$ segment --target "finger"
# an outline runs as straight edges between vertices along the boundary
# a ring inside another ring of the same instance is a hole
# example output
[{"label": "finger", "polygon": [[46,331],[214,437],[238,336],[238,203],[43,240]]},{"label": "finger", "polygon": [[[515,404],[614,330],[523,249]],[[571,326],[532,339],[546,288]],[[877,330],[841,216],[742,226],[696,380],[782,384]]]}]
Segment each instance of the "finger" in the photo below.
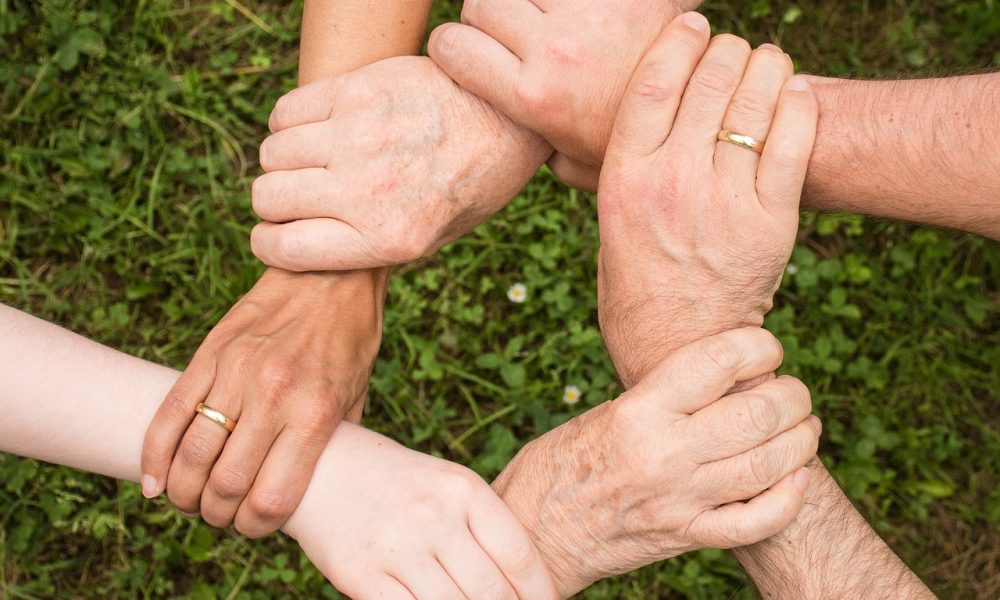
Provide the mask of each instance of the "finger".
[{"label": "finger", "polygon": [[289,427],[282,431],[270,449],[248,495],[240,506],[235,517],[235,524],[238,531],[247,537],[256,538],[274,533],[285,523],[298,506],[311,479],[320,455],[329,440],[329,436],[319,435],[319,431],[333,431],[334,427],[322,422],[314,431],[297,430]]},{"label": "finger", "polygon": [[586,191],[593,192],[597,191],[601,166],[592,166],[570,158],[562,153],[556,152],[547,163],[549,167],[560,181],[567,186]]},{"label": "finger", "polygon": [[283,223],[296,220],[320,217],[343,218],[342,212],[351,210],[358,206],[354,199],[346,200],[348,196],[338,193],[338,179],[335,173],[325,168],[305,168],[293,170],[273,171],[256,178],[252,187],[252,205],[255,213],[263,220],[275,223]]},{"label": "finger", "polygon": [[314,82],[294,89],[279,98],[270,115],[268,124],[270,131],[274,133],[300,125],[328,120],[336,109],[339,90],[344,85],[341,77],[333,77]]},{"label": "finger", "polygon": [[538,39],[539,21],[545,14],[529,0],[464,0],[461,17],[462,23],[473,27],[488,35],[511,51],[515,56],[524,57],[534,41]]},{"label": "finger", "polygon": [[471,533],[466,537],[462,536],[452,540],[448,547],[438,551],[437,559],[467,598],[481,598],[517,600],[518,596],[507,580],[492,560],[475,541]]},{"label": "finger", "polygon": [[487,554],[513,588],[519,598],[556,599],[558,595],[554,582],[538,550],[523,526],[499,497],[488,490],[479,502],[474,503],[469,514],[469,528],[478,544]]},{"label": "finger", "polygon": [[623,153],[629,156],[648,156],[657,150],[667,138],[689,81],[709,43],[709,23],[701,14],[690,12],[681,15],[669,24],[660,37],[648,51],[634,73],[621,104],[607,152],[615,155]]},{"label": "finger", "polygon": [[525,109],[526,104],[518,96],[518,88],[522,74],[522,61],[502,44],[476,28],[456,23],[447,23],[435,28],[428,41],[428,54],[448,76],[465,89],[489,103],[513,120],[531,128],[532,124],[526,121],[530,117]]},{"label": "finger", "polygon": [[756,543],[779,533],[793,522],[803,506],[805,492],[809,485],[810,471],[803,467],[786,477],[774,486],[746,503],[739,502],[725,505],[701,514],[691,526],[690,532],[706,546],[717,548],[732,548]]},{"label": "finger", "polygon": [[670,355],[633,389],[663,396],[666,389],[665,403],[671,410],[691,415],[721,398],[736,382],[750,379],[775,370],[780,366],[783,356],[783,350],[777,339],[769,332],[760,328],[740,328],[705,338],[683,346]]},{"label": "finger", "polygon": [[[781,91],[785,83],[793,73],[793,66],[790,58],[775,45],[765,44],[752,52],[746,71],[726,114],[723,124],[723,129],[752,137],[759,141],[766,141]],[[757,168],[759,155],[755,152],[725,141],[718,141],[715,154],[715,164],[726,173],[743,176],[741,180],[752,181]]]},{"label": "finger", "polygon": [[690,154],[697,160],[713,160],[718,133],[721,129],[725,115],[735,92],[743,77],[745,68],[751,52],[749,44],[741,38],[726,33],[713,38],[690,80],[679,109],[670,137],[672,150]]},{"label": "finger", "polygon": [[215,379],[215,362],[210,353],[200,352],[195,355],[190,364],[174,384],[155,414],[146,432],[143,444],[141,459],[141,480],[144,497],[151,498],[159,495],[165,490],[169,470],[182,437],[194,419],[196,406],[206,398]]},{"label": "finger", "polygon": [[818,115],[817,102],[805,77],[793,76],[786,83],[781,93],[767,142],[764,147],[757,173],[757,196],[763,206],[771,215],[786,215],[788,219],[798,220],[798,208],[807,168],[815,140]]},{"label": "finger", "polygon": [[465,600],[465,597],[440,563],[434,557],[408,557],[398,571],[391,574],[406,587],[410,593],[418,599]]},{"label": "finger", "polygon": [[720,483],[712,498],[721,503],[726,503],[750,499],[774,485],[788,475],[809,462],[817,451],[821,426],[818,417],[811,416],[795,427],[737,456],[699,466],[697,476]]},{"label": "finger", "polygon": [[286,224],[260,223],[251,230],[251,249],[255,256],[266,265],[295,272],[314,271],[334,271],[377,268],[398,264],[381,252],[375,250],[373,244],[353,226],[337,219],[317,218],[291,222]]},{"label": "finger", "polygon": [[692,438],[700,441],[692,447],[692,457],[701,464],[735,456],[758,446],[762,443],[796,426],[809,416],[812,406],[809,390],[802,382],[792,377],[785,376],[759,385],[752,389],[724,397],[682,420],[681,429]]},{"label": "finger", "polygon": [[250,491],[278,433],[278,426],[266,415],[256,414],[252,411],[243,415],[233,433],[227,441],[219,458],[212,469],[202,495],[200,509],[205,522],[214,527],[225,528],[232,525],[238,509]]},{"label": "finger", "polygon": [[[201,496],[215,462],[221,454],[227,440],[231,434],[224,427],[200,414],[196,415],[182,438],[167,478],[167,493],[172,504],[185,513],[198,513],[200,509]],[[205,402],[207,406],[223,414],[238,424],[242,407],[238,394],[232,390],[238,390],[236,374],[227,371],[219,374],[216,383]]]},{"label": "finger", "polygon": [[313,167],[328,167],[330,158],[329,147],[336,139],[332,134],[331,121],[308,123],[280,130],[264,140],[259,148],[259,158],[260,166],[265,172],[302,169]]}]

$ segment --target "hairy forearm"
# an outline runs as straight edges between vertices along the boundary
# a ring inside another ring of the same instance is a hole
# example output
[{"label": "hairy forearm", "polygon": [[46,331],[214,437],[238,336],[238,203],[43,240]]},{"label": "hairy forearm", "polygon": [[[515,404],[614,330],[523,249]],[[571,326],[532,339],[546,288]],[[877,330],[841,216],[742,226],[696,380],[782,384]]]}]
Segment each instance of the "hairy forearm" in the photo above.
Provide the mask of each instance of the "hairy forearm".
[{"label": "hairy forearm", "polygon": [[733,550],[737,557],[756,584],[763,598],[934,598],[933,594],[868,525],[817,459],[810,466],[812,476],[804,507],[794,524],[781,534],[754,545]]},{"label": "hairy forearm", "polygon": [[816,77],[809,78],[820,105],[819,129],[802,200],[809,208],[860,213],[960,229],[1000,240],[1000,119],[996,119],[1000,98],[1000,73],[936,79],[896,81],[856,81]]}]

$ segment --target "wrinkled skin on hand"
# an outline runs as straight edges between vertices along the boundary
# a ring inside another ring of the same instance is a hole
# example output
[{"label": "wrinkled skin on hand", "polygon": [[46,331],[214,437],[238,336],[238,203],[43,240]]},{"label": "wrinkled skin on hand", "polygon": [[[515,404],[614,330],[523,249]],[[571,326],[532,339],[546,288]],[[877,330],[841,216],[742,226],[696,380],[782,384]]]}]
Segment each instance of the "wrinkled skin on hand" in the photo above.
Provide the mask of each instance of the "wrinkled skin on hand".
[{"label": "wrinkled skin on hand", "polygon": [[451,77],[521,125],[545,138],[558,151],[549,163],[557,175],[570,185],[594,191],[620,102],[636,65],[667,23],[682,12],[699,6],[698,0],[469,0],[463,4],[462,24],[447,23],[434,30],[428,46],[429,54]]},{"label": "wrinkled skin on hand", "polygon": [[[671,349],[702,336],[741,326],[759,326],[770,307],[795,241],[799,219],[799,201],[816,130],[817,104],[809,89],[790,89],[792,83],[806,85],[801,77],[792,78],[792,61],[775,46],[764,46],[752,52],[747,42],[729,35],[716,36],[709,45],[707,21],[695,13],[688,13],[672,22],[638,68],[623,104],[602,171],[598,200],[601,240],[598,283],[599,317],[607,346],[624,383],[629,386]],[[721,129],[731,129],[766,141],[762,155],[716,138]]]},{"label": "wrinkled skin on hand", "polygon": [[706,547],[728,548],[754,543],[782,531],[799,513],[810,476],[803,467],[815,454],[821,429],[818,418],[812,416],[808,390],[796,379],[785,377],[764,383],[750,391],[724,396],[736,382],[749,380],[774,370],[781,361],[781,345],[762,329],[740,329],[690,344],[671,355],[638,385],[614,401],[599,406],[525,446],[496,480],[493,486],[531,533],[565,598],[604,577],[625,572],[695,549]]},{"label": "wrinkled skin on hand", "polygon": [[474,95],[462,89],[427,57],[401,57],[385,60],[339,77],[322,80],[292,91],[280,99],[269,119],[273,133],[261,146],[260,162],[266,173],[253,183],[253,208],[264,221],[253,230],[251,241],[255,255],[267,264],[295,271],[369,268],[405,263],[427,256],[493,215],[520,191],[551,151],[540,138],[523,130]]}]

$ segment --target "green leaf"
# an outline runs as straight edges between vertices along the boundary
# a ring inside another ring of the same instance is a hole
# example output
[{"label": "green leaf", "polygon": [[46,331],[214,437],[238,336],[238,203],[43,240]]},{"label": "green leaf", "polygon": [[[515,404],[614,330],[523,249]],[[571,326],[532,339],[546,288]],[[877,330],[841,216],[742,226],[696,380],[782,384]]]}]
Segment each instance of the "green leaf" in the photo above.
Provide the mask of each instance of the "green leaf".
[{"label": "green leaf", "polygon": [[501,366],[500,371],[501,378],[510,389],[518,389],[524,386],[526,378],[526,371],[524,365],[508,363]]}]

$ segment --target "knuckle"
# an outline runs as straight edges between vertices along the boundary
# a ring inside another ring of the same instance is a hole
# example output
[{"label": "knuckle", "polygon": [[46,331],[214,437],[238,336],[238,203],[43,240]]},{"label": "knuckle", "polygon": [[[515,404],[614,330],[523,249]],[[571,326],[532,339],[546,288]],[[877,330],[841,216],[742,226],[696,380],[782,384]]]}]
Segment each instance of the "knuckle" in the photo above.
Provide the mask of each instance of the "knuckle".
[{"label": "knuckle", "polygon": [[[525,539],[510,543],[507,547],[503,549],[503,569],[505,574],[514,576],[529,572],[536,563],[537,557],[533,547],[529,540]],[[505,598],[508,597],[506,592],[501,597]]]},{"label": "knuckle", "polygon": [[230,468],[223,468],[211,476],[208,484],[215,495],[225,501],[229,501],[240,500],[244,498],[252,485],[252,478],[246,472]]},{"label": "knuckle", "polygon": [[164,412],[168,419],[172,421],[190,421],[194,414],[194,404],[184,395],[171,391],[164,400],[163,405]]},{"label": "knuckle", "polygon": [[733,101],[732,110],[735,115],[742,116],[765,116],[769,119],[776,103],[776,98],[772,98],[760,91],[752,90],[746,90],[737,94]]},{"label": "knuckle", "polygon": [[731,342],[728,339],[717,337],[707,339],[704,343],[703,353],[709,364],[723,372],[732,372],[738,367],[741,361],[741,354],[738,348]]},{"label": "knuckle", "polygon": [[670,81],[666,65],[657,62],[642,65],[635,76],[634,93],[640,97],[655,103],[666,103],[679,97],[682,91]]},{"label": "knuckle", "polygon": [[769,453],[765,452],[761,447],[757,447],[750,452],[748,456],[747,475],[749,479],[748,484],[756,488],[767,485],[773,478],[776,466],[772,457]]},{"label": "knuckle", "polygon": [[578,36],[573,34],[563,34],[550,37],[545,44],[544,49],[545,53],[552,63],[561,66],[581,65],[586,62],[588,53],[586,46]]},{"label": "knuckle", "polygon": [[252,492],[247,501],[250,509],[254,515],[263,521],[272,523],[283,522],[291,515],[295,508],[296,503],[288,490],[281,489],[267,488],[262,490]]},{"label": "knuckle", "polygon": [[178,453],[182,463],[191,466],[203,467],[212,464],[215,459],[217,450],[216,445],[208,436],[203,433],[198,433],[189,431],[183,441]]},{"label": "knuckle", "polygon": [[700,94],[728,95],[732,88],[734,80],[731,67],[716,62],[707,64],[696,71],[691,80],[691,86],[698,90]]},{"label": "knuckle", "polygon": [[526,78],[515,85],[514,94],[516,101],[530,114],[535,116],[548,115],[551,120],[551,113],[555,113],[561,110],[562,98],[551,85],[530,78]]},{"label": "knuckle", "polygon": [[765,440],[771,438],[777,431],[781,423],[780,406],[778,400],[773,393],[762,390],[748,393],[747,418],[751,436],[755,439]]}]

